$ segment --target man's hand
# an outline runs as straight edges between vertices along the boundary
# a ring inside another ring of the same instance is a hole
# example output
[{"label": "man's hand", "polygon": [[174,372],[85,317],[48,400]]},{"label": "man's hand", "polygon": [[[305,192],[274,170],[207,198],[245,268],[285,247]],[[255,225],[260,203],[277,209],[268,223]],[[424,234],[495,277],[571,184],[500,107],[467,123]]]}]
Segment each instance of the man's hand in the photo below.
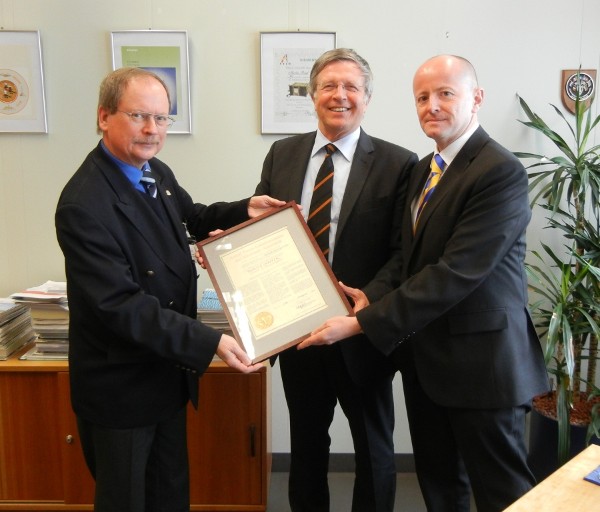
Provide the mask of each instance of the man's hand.
[{"label": "man's hand", "polygon": [[358,334],[363,332],[355,316],[337,316],[329,319],[321,326],[312,332],[310,336],[300,343],[296,348],[303,349],[313,345],[330,345],[344,339]]},{"label": "man's hand", "polygon": [[[199,250],[196,250],[195,255],[196,260],[197,262],[201,267],[202,268],[206,270],[206,266],[204,261],[201,255]],[[208,233],[209,237],[212,237],[217,235],[223,232],[223,230],[221,229],[217,229]]]},{"label": "man's hand", "polygon": [[250,359],[240,346],[235,339],[228,335],[223,334],[218,345],[216,352],[220,359],[224,361],[230,367],[244,373],[250,373],[258,370],[263,367],[263,363],[252,364]]},{"label": "man's hand", "polygon": [[253,196],[250,200],[248,206],[248,214],[251,219],[265,213],[274,208],[284,206],[287,202],[279,200],[266,195],[261,196]]},{"label": "man's hand", "polygon": [[349,287],[345,285],[340,281],[339,284],[342,290],[352,301],[354,305],[353,308],[354,313],[356,313],[362,309],[368,306],[370,303],[366,295],[359,289]]}]

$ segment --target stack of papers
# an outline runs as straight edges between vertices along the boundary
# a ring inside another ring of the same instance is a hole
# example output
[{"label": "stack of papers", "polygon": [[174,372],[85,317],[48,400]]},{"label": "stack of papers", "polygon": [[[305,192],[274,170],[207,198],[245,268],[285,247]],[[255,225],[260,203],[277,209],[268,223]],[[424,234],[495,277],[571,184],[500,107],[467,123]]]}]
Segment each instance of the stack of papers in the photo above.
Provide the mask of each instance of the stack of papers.
[{"label": "stack of papers", "polygon": [[197,308],[197,317],[202,323],[211,327],[220,332],[230,335],[232,335],[232,331],[222,306],[214,289],[205,289]]},{"label": "stack of papers", "polygon": [[30,311],[25,305],[19,304],[10,299],[0,299],[0,360],[6,360],[14,351],[35,340],[35,335],[31,323]]},{"label": "stack of papers", "polygon": [[68,336],[69,314],[66,287],[66,282],[48,281],[42,285],[27,289],[21,292],[12,294],[11,298],[17,302],[29,306],[33,330],[37,336],[35,346],[20,358],[29,360],[68,359]]}]

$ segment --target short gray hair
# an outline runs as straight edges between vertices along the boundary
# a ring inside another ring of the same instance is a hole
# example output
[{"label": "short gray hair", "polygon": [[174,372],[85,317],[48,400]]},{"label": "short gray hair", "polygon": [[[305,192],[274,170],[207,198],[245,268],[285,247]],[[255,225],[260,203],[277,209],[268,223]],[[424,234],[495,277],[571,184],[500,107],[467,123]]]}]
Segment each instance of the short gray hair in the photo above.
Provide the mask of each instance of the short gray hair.
[{"label": "short gray hair", "polygon": [[320,56],[314,63],[310,73],[309,92],[312,98],[317,88],[316,80],[319,74],[326,66],[334,62],[341,61],[349,61],[355,63],[359,68],[363,76],[365,82],[364,86],[367,99],[371,97],[373,90],[373,75],[368,62],[352,49],[346,48],[340,48],[327,51]]}]

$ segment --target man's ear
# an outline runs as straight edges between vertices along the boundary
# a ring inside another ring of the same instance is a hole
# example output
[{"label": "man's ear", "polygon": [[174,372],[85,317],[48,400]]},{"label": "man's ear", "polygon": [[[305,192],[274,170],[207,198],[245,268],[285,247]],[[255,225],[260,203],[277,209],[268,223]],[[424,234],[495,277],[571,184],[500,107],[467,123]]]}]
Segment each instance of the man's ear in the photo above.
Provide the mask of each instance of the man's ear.
[{"label": "man's ear", "polygon": [[472,113],[476,113],[482,105],[484,97],[484,91],[482,88],[478,88],[475,90],[474,99],[474,104],[473,106]]}]

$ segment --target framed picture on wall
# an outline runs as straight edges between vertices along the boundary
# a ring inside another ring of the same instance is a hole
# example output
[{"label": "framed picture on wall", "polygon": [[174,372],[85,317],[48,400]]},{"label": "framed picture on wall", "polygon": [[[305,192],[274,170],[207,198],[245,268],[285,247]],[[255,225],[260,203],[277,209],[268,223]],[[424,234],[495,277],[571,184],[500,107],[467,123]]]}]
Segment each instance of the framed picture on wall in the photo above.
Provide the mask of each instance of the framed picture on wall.
[{"label": "framed picture on wall", "polygon": [[311,69],[316,59],[323,53],[336,47],[336,32],[260,32],[261,81],[261,134],[293,134],[309,132],[317,128],[317,120],[312,101],[308,93],[308,86]]},{"label": "framed picture on wall", "polygon": [[0,30],[0,106],[0,132],[32,132],[47,133],[47,125],[40,35],[39,31],[18,31]]},{"label": "framed picture on wall", "polygon": [[168,87],[171,101],[171,110],[168,114],[176,120],[168,130],[168,133],[179,134],[191,134],[191,112],[188,45],[187,31],[139,30],[111,31],[112,59],[113,69],[124,67],[138,67],[150,70],[160,76]]}]

